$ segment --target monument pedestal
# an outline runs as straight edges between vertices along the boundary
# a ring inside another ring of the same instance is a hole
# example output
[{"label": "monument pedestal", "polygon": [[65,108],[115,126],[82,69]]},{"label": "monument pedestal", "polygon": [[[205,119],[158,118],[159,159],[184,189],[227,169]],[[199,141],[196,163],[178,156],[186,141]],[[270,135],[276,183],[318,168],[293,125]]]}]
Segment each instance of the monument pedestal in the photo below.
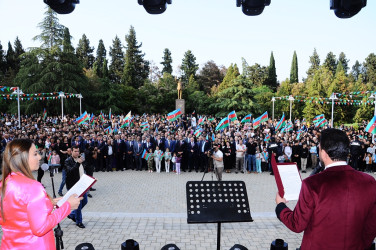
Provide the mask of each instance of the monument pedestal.
[{"label": "monument pedestal", "polygon": [[176,99],[176,109],[180,109],[183,115],[184,113],[185,115],[185,100],[183,99]]}]

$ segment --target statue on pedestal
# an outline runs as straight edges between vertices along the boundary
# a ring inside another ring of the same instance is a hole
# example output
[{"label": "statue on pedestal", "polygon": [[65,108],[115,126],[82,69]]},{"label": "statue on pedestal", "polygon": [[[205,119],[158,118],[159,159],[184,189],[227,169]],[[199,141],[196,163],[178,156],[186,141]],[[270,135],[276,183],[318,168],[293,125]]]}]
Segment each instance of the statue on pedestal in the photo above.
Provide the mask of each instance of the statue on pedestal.
[{"label": "statue on pedestal", "polygon": [[178,99],[182,99],[182,93],[183,89],[181,81],[179,79],[177,87],[178,95]]}]

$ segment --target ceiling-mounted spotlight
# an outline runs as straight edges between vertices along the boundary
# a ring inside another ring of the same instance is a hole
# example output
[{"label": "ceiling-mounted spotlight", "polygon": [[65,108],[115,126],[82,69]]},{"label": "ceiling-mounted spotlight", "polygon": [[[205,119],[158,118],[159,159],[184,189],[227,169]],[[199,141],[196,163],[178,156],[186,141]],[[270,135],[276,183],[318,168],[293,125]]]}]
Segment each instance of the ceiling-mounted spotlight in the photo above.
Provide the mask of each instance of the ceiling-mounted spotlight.
[{"label": "ceiling-mounted spotlight", "polygon": [[265,6],[269,6],[271,2],[271,0],[236,0],[236,6],[238,7],[242,6],[242,10],[245,15],[252,16],[260,15],[263,11],[265,7]]},{"label": "ceiling-mounted spotlight", "polygon": [[80,1],[78,0],[44,0],[44,4],[45,3],[50,6],[51,10],[52,9],[59,14],[68,14],[72,12],[75,8],[76,3],[77,4],[79,4]]},{"label": "ceiling-mounted spotlight", "polygon": [[172,0],[138,0],[138,2],[139,4],[144,6],[145,10],[150,14],[160,14],[164,12],[167,8],[167,4],[171,4],[172,2]]},{"label": "ceiling-mounted spotlight", "polygon": [[367,0],[330,0],[330,9],[333,9],[336,16],[340,18],[350,18],[358,13],[362,8],[366,6],[367,2]]}]

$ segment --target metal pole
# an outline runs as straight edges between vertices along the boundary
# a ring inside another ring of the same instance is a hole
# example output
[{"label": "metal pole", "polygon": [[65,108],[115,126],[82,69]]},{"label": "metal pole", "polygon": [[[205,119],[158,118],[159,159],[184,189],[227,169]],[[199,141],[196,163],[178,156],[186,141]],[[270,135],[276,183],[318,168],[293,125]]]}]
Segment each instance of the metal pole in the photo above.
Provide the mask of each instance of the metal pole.
[{"label": "metal pole", "polygon": [[332,96],[331,100],[332,98],[332,106],[331,121],[331,128],[333,128],[333,124],[334,114],[334,96]]},{"label": "metal pole", "polygon": [[292,112],[292,99],[290,99],[290,121],[293,121],[291,120]]},{"label": "metal pole", "polygon": [[374,116],[376,116],[376,95],[374,101],[375,107],[374,112]]},{"label": "metal pole", "polygon": [[63,98],[61,95],[61,103],[62,117],[62,122],[63,120],[64,115],[63,110]]},{"label": "metal pole", "polygon": [[82,115],[82,111],[81,106],[82,108],[81,104],[82,96],[80,93],[79,97],[80,101],[80,115]]},{"label": "metal pole", "polygon": [[273,97],[272,100],[272,121],[274,121],[274,111],[275,97]]},{"label": "metal pole", "polygon": [[18,111],[18,126],[19,130],[21,128],[21,124],[20,111],[20,89],[21,88],[17,87],[17,93],[18,99],[17,97]]}]

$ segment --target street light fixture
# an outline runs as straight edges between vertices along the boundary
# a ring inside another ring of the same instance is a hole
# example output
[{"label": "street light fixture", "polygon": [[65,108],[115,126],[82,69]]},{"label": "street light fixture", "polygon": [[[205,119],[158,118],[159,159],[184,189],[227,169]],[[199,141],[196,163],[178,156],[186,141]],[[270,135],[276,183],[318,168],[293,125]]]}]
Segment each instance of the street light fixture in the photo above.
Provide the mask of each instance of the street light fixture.
[{"label": "street light fixture", "polygon": [[329,99],[332,100],[332,106],[331,121],[331,128],[333,128],[334,120],[333,121],[334,117],[334,104],[335,100],[339,99],[337,98],[335,93],[332,93],[332,94]]},{"label": "street light fixture", "polygon": [[272,101],[271,99],[272,103],[272,121],[274,121],[274,105],[276,100],[275,97],[272,97]]},{"label": "street light fixture", "polygon": [[81,101],[83,97],[82,94],[79,94],[78,97],[80,101],[80,115],[82,115],[82,110]]},{"label": "street light fixture", "polygon": [[62,116],[62,122],[64,118],[63,107],[63,100],[65,96],[64,92],[59,92],[59,96],[61,100],[61,104]]},{"label": "street light fixture", "polygon": [[18,112],[18,127],[20,130],[21,126],[20,110],[20,94],[24,94],[20,88],[18,87],[16,87],[16,90],[11,94],[13,95],[17,95]]}]

